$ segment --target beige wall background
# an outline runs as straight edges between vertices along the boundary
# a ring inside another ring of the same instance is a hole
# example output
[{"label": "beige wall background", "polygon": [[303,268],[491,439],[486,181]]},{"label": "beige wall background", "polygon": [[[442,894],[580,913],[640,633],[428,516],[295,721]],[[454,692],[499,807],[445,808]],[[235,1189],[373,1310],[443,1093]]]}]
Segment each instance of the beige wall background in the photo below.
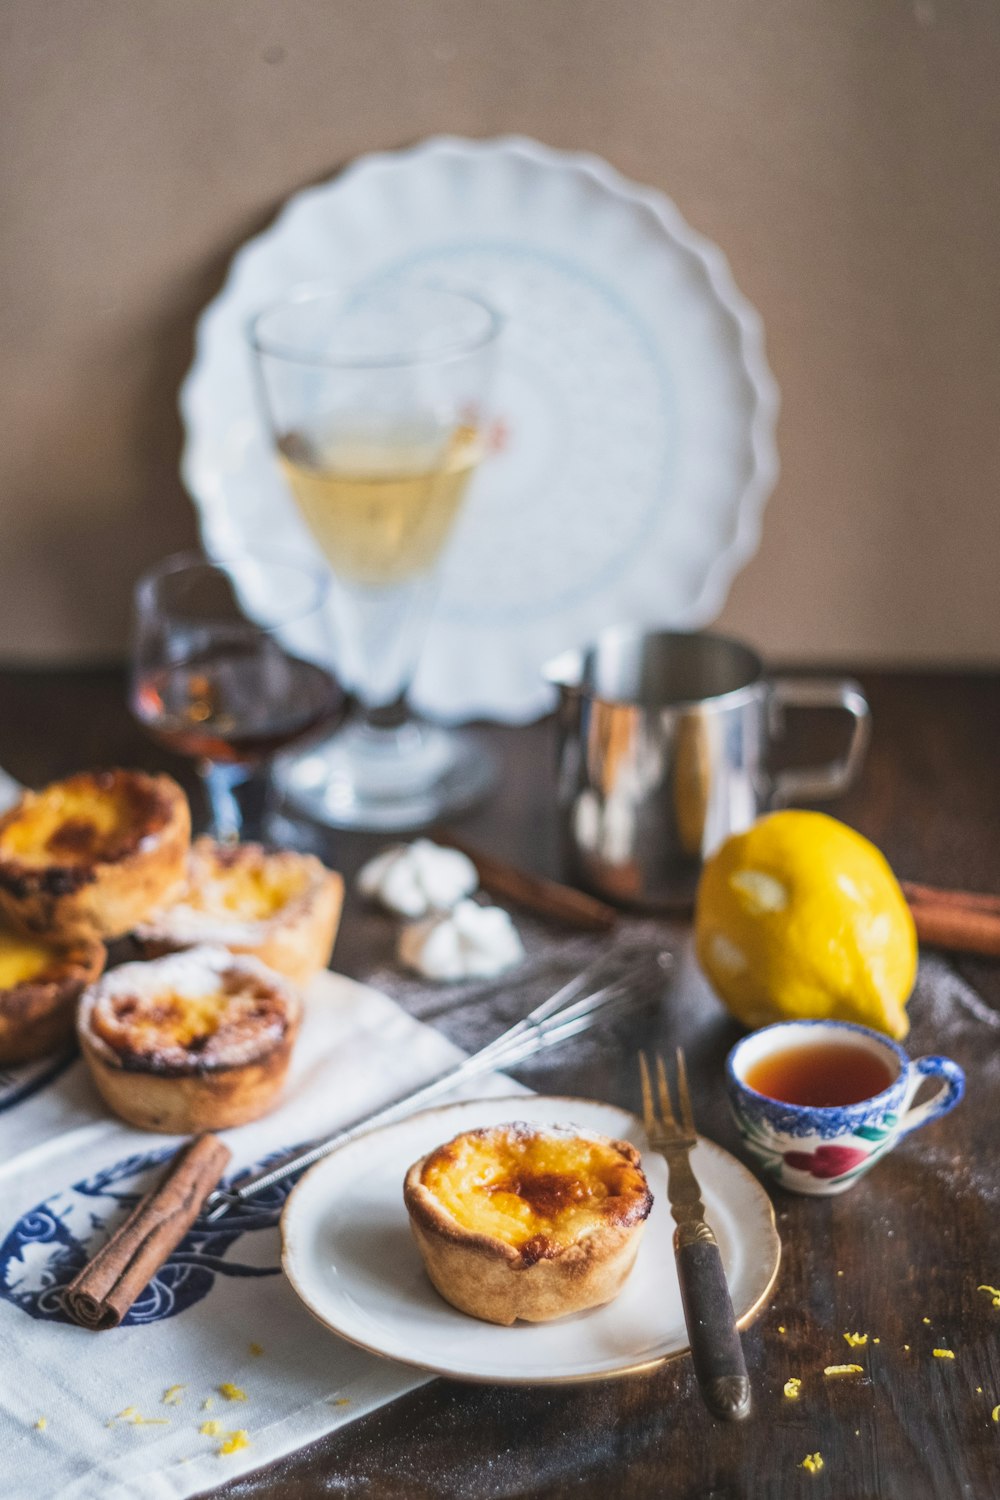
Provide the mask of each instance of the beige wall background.
[{"label": "beige wall background", "polygon": [[992,0],[270,0],[2,0],[0,7],[0,279],[0,401],[0,659],[87,659],[122,652],[130,584],[143,565],[195,539],[194,517],[176,475],[181,433],[174,406],[199,311],[220,285],[231,253],[298,187],[326,177],[357,154],[445,131],[480,136],[517,130],[559,147],[593,149],[630,176],[668,191],[692,225],[725,248],[740,287],[764,315],[770,360],[782,390],[782,478],[766,514],[761,551],[735,584],[722,621],[781,658],[1000,664],[1000,4]]}]

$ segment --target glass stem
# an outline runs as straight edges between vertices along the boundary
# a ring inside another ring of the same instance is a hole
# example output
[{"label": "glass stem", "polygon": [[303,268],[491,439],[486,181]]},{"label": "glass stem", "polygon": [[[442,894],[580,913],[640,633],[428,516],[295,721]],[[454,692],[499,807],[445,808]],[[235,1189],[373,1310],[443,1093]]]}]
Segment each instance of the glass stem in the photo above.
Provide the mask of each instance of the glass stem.
[{"label": "glass stem", "polygon": [[199,768],[204,783],[209,810],[212,836],[220,843],[230,845],[238,843],[243,836],[262,837],[270,798],[270,779],[267,769],[246,765],[203,761]]},{"label": "glass stem", "polygon": [[405,689],[391,702],[373,706],[360,704],[362,722],[369,729],[376,732],[397,730],[410,718]]}]

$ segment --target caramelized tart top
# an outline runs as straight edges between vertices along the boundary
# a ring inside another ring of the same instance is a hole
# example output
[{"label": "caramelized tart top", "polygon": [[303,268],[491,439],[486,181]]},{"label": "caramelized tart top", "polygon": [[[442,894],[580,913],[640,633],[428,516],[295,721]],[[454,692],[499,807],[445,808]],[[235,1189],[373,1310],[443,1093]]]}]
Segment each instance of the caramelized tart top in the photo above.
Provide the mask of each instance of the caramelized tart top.
[{"label": "caramelized tart top", "polygon": [[172,801],[161,779],[126,770],[109,770],[93,773],[81,773],[51,785],[37,793],[27,792],[16,806],[0,820],[0,860],[28,868],[40,866],[85,867],[120,861],[135,851],[145,840],[155,837],[171,821]]},{"label": "caramelized tart top", "polygon": [[84,939],[64,941],[23,934],[0,922],[0,996],[25,985],[46,986],[81,978],[85,981],[100,972],[104,959],[103,946],[95,941]]},{"label": "caramelized tart top", "polygon": [[252,957],[236,957],[225,950],[206,946],[183,951],[152,962],[126,964],[114,970],[86,992],[81,1007],[81,1027],[105,1058],[110,1053],[122,1068],[163,1073],[198,1072],[240,1066],[261,1059],[280,1043],[299,1018],[302,1005],[290,984]]},{"label": "caramelized tart top", "polygon": [[556,1255],[603,1225],[630,1226],[646,1219],[653,1203],[637,1152],[630,1144],[594,1134],[536,1128],[521,1122],[464,1132],[426,1157],[420,1173],[420,1184],[462,1232],[499,1241],[517,1250],[525,1264]]},{"label": "caramelized tart top", "polygon": [[32,982],[44,983],[53,966],[60,962],[59,957],[51,946],[40,938],[23,936],[5,927],[0,927],[0,991],[12,989],[22,984]]},{"label": "caramelized tart top", "polygon": [[140,938],[166,936],[183,941],[221,942],[242,939],[252,941],[267,924],[308,901],[309,896],[326,877],[326,871],[315,857],[291,852],[270,853],[257,844],[221,845],[204,836],[194,841],[189,856],[187,885],[174,904],[154,914],[136,930]]}]

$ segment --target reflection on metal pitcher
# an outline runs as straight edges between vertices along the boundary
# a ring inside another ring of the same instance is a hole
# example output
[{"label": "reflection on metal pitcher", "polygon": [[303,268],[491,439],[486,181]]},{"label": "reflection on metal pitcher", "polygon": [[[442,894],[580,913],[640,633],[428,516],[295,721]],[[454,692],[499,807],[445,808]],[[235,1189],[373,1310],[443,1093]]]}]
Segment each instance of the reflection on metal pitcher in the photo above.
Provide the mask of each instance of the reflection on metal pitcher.
[{"label": "reflection on metal pitcher", "polygon": [[[761,812],[796,798],[814,799],[837,795],[853,781],[868,745],[869,709],[859,686],[851,680],[768,679],[757,655],[741,643],[716,635],[616,630],[608,632],[591,648],[566,653],[548,666],[546,676],[560,688],[558,794],[567,859],[577,880],[622,903],[654,907],[680,906],[690,903],[703,859],[729,834],[747,828]],[[842,708],[853,717],[852,738],[844,758],[819,767],[771,773],[768,768],[769,747],[781,734],[787,708]]]}]

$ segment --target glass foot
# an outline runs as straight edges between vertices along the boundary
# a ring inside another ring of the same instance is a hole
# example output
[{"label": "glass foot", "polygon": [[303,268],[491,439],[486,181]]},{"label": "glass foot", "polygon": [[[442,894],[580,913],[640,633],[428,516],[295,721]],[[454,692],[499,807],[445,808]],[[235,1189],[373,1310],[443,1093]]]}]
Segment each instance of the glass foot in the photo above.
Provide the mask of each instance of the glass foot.
[{"label": "glass foot", "polygon": [[492,790],[496,782],[495,762],[473,734],[409,721],[394,731],[374,730],[362,723],[350,724],[331,739],[300,754],[283,756],[275,765],[274,774],[279,791],[296,810],[329,827],[385,832],[417,829],[475,805]]}]

